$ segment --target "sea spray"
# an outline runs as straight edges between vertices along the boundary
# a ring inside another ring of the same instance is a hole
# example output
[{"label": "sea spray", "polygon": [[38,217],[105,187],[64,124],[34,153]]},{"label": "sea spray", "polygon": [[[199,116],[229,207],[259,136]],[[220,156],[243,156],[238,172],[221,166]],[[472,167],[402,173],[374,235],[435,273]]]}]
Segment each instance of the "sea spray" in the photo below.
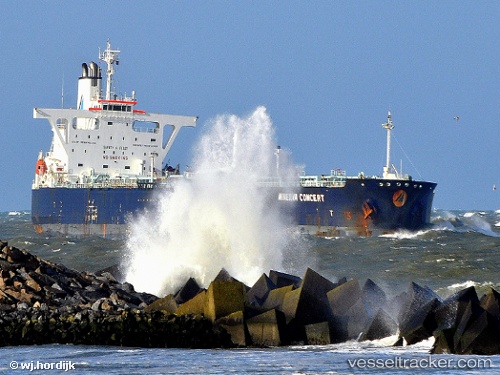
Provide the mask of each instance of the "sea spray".
[{"label": "sea spray", "polygon": [[282,269],[283,257],[294,238],[280,212],[272,207],[270,194],[276,194],[276,190],[262,188],[262,181],[271,176],[283,180],[295,177],[297,172],[294,166],[286,160],[286,153],[280,152],[279,170],[275,152],[276,147],[272,122],[264,107],[259,107],[246,118],[229,115],[220,116],[207,124],[206,131],[195,148],[195,155],[192,165],[193,177],[176,182],[174,190],[160,196],[158,207],[144,214],[133,222],[127,243],[126,278],[138,290],[160,295],[173,292],[191,276],[205,287],[223,267],[236,278],[246,283],[254,283],[261,274],[272,269]]}]

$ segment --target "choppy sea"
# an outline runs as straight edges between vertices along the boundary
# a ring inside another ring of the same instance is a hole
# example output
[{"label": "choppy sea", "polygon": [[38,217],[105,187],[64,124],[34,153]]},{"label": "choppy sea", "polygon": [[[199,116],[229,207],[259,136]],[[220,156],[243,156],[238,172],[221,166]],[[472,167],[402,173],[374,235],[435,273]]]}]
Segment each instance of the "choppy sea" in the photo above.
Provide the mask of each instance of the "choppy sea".
[{"label": "choppy sea", "polygon": [[[378,341],[352,342],[337,345],[317,346],[294,346],[264,349],[206,350],[154,349],[59,345],[12,347],[0,347],[0,374],[26,373],[125,374],[390,374],[440,373],[445,374],[500,374],[500,356],[475,356],[429,355],[432,339],[412,346],[392,347],[389,339]],[[418,232],[398,232],[394,234],[364,238],[304,238],[306,253],[301,257],[302,261],[328,279],[335,280],[341,277],[356,278],[363,282],[369,277],[382,287],[387,294],[397,294],[407,289],[411,281],[428,286],[443,297],[471,285],[475,286],[479,297],[491,286],[500,292],[500,211],[473,212],[436,210],[432,216],[432,227]],[[47,237],[36,234],[31,225],[29,212],[0,212],[0,238],[13,246],[25,249],[43,258],[60,263],[80,271],[94,271],[122,262],[126,239]]]}]

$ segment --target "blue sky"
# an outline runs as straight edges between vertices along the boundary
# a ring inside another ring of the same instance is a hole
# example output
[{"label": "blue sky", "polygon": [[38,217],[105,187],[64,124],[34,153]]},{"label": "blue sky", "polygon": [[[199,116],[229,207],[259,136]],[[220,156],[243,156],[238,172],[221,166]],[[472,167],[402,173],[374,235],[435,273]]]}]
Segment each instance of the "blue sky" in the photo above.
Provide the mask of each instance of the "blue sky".
[{"label": "blue sky", "polygon": [[438,182],[434,207],[445,209],[500,210],[500,46],[500,4],[496,1],[187,1],[126,1],[87,1],[83,3],[60,1],[3,2],[0,17],[0,109],[0,133],[2,144],[0,211],[30,209],[31,186],[38,152],[50,148],[51,134],[48,122],[31,118],[33,107],[60,107],[63,76],[66,106],[75,107],[77,84],[82,62],[97,61],[98,47],[104,48],[109,37],[113,47],[121,49],[121,62],[115,77],[119,93],[135,91],[141,107],[147,111],[199,116],[198,127],[181,132],[168,157],[172,163],[188,164],[192,157],[191,149],[209,120],[220,114],[229,113],[245,116],[263,104],[273,119],[278,143],[292,151],[294,162],[305,165],[309,174],[329,173],[331,168],[343,168],[349,173],[381,174],[385,158],[385,131],[380,127],[391,109],[395,125],[392,161],[414,177]]}]

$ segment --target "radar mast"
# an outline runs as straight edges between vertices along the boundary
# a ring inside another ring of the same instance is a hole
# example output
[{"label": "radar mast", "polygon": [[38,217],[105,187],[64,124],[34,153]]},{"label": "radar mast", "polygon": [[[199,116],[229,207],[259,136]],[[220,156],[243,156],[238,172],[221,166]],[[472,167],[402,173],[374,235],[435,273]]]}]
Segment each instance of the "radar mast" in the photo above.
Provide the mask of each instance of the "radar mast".
[{"label": "radar mast", "polygon": [[382,127],[386,129],[387,131],[387,136],[386,157],[386,164],[383,168],[383,178],[392,178],[395,176],[394,175],[390,173],[390,165],[391,167],[390,159],[391,137],[391,131],[394,127],[392,120],[391,112],[389,110],[388,112],[388,116],[387,123],[382,124]]},{"label": "radar mast", "polygon": [[110,45],[110,41],[108,38],[107,43],[107,47],[105,51],[99,51],[99,59],[107,63],[107,74],[106,91],[106,95],[105,100],[111,100],[111,90],[112,78],[115,71],[114,64],[119,65],[118,55],[120,52],[120,50],[112,50]]}]

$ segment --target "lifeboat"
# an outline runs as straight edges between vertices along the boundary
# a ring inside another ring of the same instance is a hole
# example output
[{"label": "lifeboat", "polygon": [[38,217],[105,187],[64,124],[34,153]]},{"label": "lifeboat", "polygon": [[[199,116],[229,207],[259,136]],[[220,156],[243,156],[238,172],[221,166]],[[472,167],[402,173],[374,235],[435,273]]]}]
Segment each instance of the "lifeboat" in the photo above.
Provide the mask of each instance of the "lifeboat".
[{"label": "lifeboat", "polygon": [[41,176],[45,174],[47,170],[47,166],[44,160],[42,159],[38,159],[36,166],[36,174]]}]

